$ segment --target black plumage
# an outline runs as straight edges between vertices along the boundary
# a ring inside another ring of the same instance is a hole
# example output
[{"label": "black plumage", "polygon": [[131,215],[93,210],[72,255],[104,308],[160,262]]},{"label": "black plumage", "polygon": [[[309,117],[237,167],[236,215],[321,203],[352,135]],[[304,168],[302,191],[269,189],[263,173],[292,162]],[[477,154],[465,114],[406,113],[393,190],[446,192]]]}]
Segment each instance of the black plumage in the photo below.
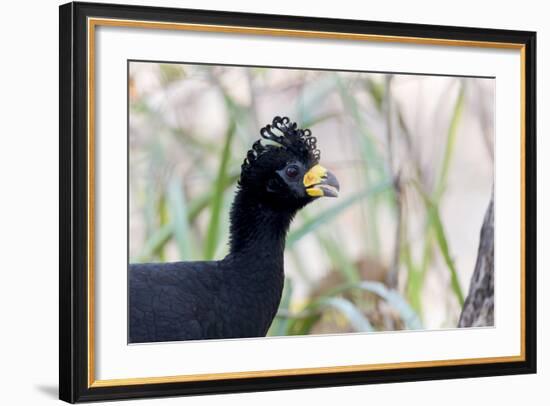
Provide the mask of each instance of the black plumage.
[{"label": "black plumage", "polygon": [[129,343],[209,339],[254,337],[265,336],[278,309],[284,282],[284,264],[283,259],[286,235],[291,222],[298,210],[317,198],[323,196],[337,196],[339,185],[334,176],[319,165],[320,154],[310,130],[301,130],[287,118],[274,117],[272,124],[261,129],[262,139],[254,143],[243,164],[241,175],[230,215],[230,254],[218,261],[131,264],[129,268]]}]

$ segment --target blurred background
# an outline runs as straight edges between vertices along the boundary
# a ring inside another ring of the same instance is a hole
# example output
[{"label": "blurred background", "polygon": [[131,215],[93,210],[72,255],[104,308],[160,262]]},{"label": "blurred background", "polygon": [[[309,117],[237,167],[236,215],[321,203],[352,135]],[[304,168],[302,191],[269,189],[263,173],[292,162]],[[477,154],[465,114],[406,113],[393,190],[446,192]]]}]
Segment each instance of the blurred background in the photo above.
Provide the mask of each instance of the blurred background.
[{"label": "blurred background", "polygon": [[281,305],[268,335],[320,334],[413,329],[455,328],[476,262],[480,230],[493,187],[494,113],[494,79],[413,75],[131,62],[129,70],[129,253],[131,262],[161,262],[185,260],[220,259],[228,252],[228,215],[243,159],[262,128],[277,115],[288,117],[302,128],[310,128],[318,140],[322,165],[334,172],[341,184],[339,199],[321,199],[300,211],[289,232],[285,257],[286,280]]}]

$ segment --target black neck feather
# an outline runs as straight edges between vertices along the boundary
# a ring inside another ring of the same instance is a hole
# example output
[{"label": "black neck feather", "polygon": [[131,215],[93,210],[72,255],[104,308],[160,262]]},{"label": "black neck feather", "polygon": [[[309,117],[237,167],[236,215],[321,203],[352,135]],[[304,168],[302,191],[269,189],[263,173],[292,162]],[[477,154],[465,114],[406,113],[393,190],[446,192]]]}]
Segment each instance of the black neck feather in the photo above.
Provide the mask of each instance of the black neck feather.
[{"label": "black neck feather", "polygon": [[267,253],[274,257],[280,257],[281,259],[284,252],[286,235],[292,220],[296,214],[296,210],[280,209],[275,209],[263,203],[252,193],[247,192],[245,189],[238,190],[233,203],[230,216],[230,255],[258,255],[263,256]]},{"label": "black neck feather", "polygon": [[228,281],[230,288],[227,316],[227,324],[238,327],[240,336],[265,336],[279,307],[284,283],[284,252],[286,235],[296,211],[276,209],[262,202],[260,197],[241,187],[235,196],[230,215],[230,252],[223,262],[225,275],[229,275]]}]

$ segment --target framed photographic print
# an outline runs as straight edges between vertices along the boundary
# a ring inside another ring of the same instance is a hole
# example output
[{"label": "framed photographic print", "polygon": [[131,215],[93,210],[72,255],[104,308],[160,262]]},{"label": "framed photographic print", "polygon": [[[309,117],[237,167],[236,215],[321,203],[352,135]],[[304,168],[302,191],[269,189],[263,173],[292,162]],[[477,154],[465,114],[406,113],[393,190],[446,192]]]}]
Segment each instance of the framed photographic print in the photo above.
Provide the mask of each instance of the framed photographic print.
[{"label": "framed photographic print", "polygon": [[526,373],[536,372],[536,289],[535,33],[531,32],[69,2],[60,7],[60,396],[67,402],[316,387]]}]

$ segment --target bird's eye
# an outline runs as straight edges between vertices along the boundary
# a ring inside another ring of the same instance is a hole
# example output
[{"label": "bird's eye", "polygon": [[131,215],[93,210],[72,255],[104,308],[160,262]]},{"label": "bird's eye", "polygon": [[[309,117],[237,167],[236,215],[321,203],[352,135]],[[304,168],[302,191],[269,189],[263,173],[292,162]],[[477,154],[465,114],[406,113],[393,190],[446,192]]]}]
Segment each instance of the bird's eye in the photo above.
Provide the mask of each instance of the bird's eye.
[{"label": "bird's eye", "polygon": [[287,167],[285,171],[286,175],[290,178],[295,178],[299,173],[299,168],[295,165],[291,165]]}]

